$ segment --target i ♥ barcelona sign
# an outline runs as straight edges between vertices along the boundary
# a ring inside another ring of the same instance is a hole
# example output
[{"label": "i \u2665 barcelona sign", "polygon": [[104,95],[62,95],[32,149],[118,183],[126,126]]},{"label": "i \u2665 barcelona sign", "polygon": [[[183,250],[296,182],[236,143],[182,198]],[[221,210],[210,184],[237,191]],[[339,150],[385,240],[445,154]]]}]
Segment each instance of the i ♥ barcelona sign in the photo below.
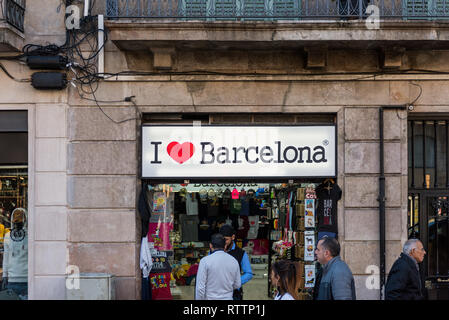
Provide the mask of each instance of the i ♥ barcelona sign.
[{"label": "i \u2665 barcelona sign", "polygon": [[191,179],[198,178],[273,178],[327,177],[336,177],[336,127],[332,125],[280,126],[222,126],[214,125],[198,126],[176,125],[144,125],[142,129],[142,178],[162,179],[167,178]]}]

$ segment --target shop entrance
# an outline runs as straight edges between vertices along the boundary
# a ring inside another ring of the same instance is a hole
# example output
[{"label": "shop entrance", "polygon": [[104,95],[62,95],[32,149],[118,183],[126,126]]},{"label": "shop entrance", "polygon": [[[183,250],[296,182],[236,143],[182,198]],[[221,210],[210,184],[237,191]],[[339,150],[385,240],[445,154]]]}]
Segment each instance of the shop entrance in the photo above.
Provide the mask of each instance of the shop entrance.
[{"label": "shop entrance", "polygon": [[196,275],[200,259],[209,254],[209,241],[212,234],[218,232],[221,225],[230,224],[235,230],[235,244],[246,253],[239,252],[243,287],[243,300],[273,299],[275,288],[271,287],[269,279],[272,263],[279,259],[294,260],[297,266],[299,298],[304,300],[312,298],[316,269],[314,253],[316,243],[321,233],[337,237],[337,202],[341,196],[341,191],[335,180],[337,169],[337,129],[335,123],[335,115],[267,114],[219,114],[189,115],[147,114],[141,131],[142,147],[141,179],[148,183],[148,203],[152,210],[148,235],[149,246],[153,252],[153,267],[150,278],[152,299],[194,299]]},{"label": "shop entrance", "polygon": [[[246,253],[248,264],[242,263],[241,267],[243,296],[244,300],[266,300],[274,298],[275,290],[270,283],[271,264],[280,259],[287,259],[296,262],[299,269],[297,282],[300,298],[304,300],[312,299],[316,267],[314,252],[323,220],[320,216],[317,196],[322,192],[338,191],[339,187],[333,179],[310,179],[299,181],[284,181],[264,183],[254,182],[245,182],[166,184],[148,184],[149,205],[152,209],[148,237],[153,258],[153,266],[150,277],[153,299],[195,300],[195,281],[200,259],[210,253],[209,244],[211,235],[218,232],[223,224],[230,224],[236,231],[235,245],[241,248]],[[337,217],[331,215],[327,224],[328,229],[337,230]]]},{"label": "shop entrance", "polygon": [[408,238],[417,238],[421,240],[427,253],[422,265],[422,273],[430,300],[449,299],[449,171],[448,140],[449,132],[449,117],[446,121],[444,117],[438,116],[438,120],[434,120],[429,116],[410,120],[408,124],[409,146],[409,185],[408,208]]}]

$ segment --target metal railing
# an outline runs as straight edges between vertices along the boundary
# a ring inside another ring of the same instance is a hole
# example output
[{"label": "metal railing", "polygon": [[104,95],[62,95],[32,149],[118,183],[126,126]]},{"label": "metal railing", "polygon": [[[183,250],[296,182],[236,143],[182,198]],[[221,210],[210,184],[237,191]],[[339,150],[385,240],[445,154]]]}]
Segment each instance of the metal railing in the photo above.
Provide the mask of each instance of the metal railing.
[{"label": "metal railing", "polygon": [[430,20],[449,19],[449,0],[106,0],[106,9],[105,16],[110,19],[119,18],[147,18],[193,20],[215,21],[220,20],[296,20],[309,19],[316,20],[339,19],[360,19],[368,17],[372,12],[365,13],[368,5],[376,5],[380,19]]},{"label": "metal railing", "polygon": [[24,32],[24,18],[25,12],[26,0],[3,0],[3,14],[5,21],[16,28],[22,32]]}]

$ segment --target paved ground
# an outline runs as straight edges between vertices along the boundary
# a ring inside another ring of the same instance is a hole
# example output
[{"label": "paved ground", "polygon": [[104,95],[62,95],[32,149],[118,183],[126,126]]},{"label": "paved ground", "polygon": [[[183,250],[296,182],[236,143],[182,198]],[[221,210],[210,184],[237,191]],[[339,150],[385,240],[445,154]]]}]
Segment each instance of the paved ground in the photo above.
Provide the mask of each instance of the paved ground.
[{"label": "paved ground", "polygon": [[[265,277],[265,279],[252,279],[251,281],[244,285],[243,290],[244,288],[244,300],[270,300],[267,295],[268,285],[268,281]],[[180,296],[174,297],[174,299],[185,300],[194,300],[194,293],[195,287],[193,282],[190,286],[178,286],[177,288],[181,292]]]}]

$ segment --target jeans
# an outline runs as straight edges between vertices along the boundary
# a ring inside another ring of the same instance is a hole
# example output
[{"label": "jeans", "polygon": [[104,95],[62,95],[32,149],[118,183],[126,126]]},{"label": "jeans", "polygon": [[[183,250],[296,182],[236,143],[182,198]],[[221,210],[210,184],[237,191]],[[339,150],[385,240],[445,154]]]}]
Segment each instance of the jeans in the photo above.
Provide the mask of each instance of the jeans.
[{"label": "jeans", "polygon": [[152,300],[152,295],[151,286],[149,282],[149,278],[142,277],[142,281],[141,296],[141,300]]},{"label": "jeans", "polygon": [[27,300],[28,298],[28,284],[25,282],[8,282],[7,286],[6,284],[6,289],[10,289],[14,291],[19,297],[22,300]]}]

